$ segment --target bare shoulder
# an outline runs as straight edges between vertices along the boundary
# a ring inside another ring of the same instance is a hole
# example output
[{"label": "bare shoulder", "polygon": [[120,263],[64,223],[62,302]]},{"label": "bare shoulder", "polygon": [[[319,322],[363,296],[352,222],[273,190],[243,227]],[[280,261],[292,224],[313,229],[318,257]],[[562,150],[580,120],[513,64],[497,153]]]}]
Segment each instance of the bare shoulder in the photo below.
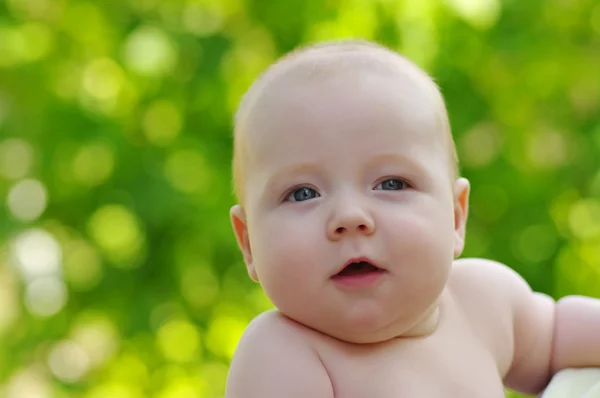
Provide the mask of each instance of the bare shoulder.
[{"label": "bare shoulder", "polygon": [[498,262],[491,260],[479,258],[466,258],[455,261],[450,279],[450,285],[454,292],[460,297],[466,297],[473,300],[473,295],[480,295],[480,296],[493,299],[493,302],[509,307],[516,305],[523,296],[532,294],[531,288],[522,276],[508,266]]},{"label": "bare shoulder", "polygon": [[523,278],[508,266],[494,261],[474,258],[456,261],[450,281],[450,288],[460,307],[464,309],[467,316],[486,342],[496,357],[507,386],[522,392],[533,394],[537,393],[546,380],[551,351],[554,316],[554,301],[546,295],[534,292]]},{"label": "bare shoulder", "polygon": [[477,258],[466,258],[455,261],[450,279],[450,285],[457,296],[473,299],[477,296],[484,297],[503,307],[508,311],[514,312],[537,298],[546,297],[541,300],[546,300],[547,296],[533,292],[526,280],[509,266],[492,260]]},{"label": "bare shoulder", "polygon": [[455,261],[453,267],[453,280],[482,281],[489,281],[494,280],[501,283],[510,285],[526,283],[520,275],[505,264],[492,260],[480,258],[463,258]]},{"label": "bare shoulder", "polygon": [[522,296],[531,293],[528,285],[520,275],[509,267],[496,261],[478,258],[466,258],[455,261],[449,281],[449,289],[456,303],[476,334],[482,342],[495,356],[500,371],[504,374],[508,371],[513,360],[514,338],[514,310]]},{"label": "bare shoulder", "polygon": [[226,398],[250,398],[301,397],[312,396],[327,398],[333,398],[333,388],[327,372],[316,351],[311,345],[304,327],[275,311],[271,311],[260,315],[251,322],[241,338],[230,366],[226,389]]},{"label": "bare shoulder", "polygon": [[513,296],[512,290],[526,288],[526,283],[516,272],[505,265],[495,261],[478,258],[467,258],[454,261],[449,280],[449,288],[458,305],[465,308],[467,315],[475,314],[479,316],[480,311],[488,312],[493,309],[496,317],[501,316],[510,309]]}]

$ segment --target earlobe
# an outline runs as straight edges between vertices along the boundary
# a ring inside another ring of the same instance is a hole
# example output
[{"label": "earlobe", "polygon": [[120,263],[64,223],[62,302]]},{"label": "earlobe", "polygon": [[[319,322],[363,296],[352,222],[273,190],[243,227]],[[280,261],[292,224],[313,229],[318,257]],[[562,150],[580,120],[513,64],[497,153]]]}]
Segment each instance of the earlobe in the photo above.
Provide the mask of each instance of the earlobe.
[{"label": "earlobe", "polygon": [[258,276],[254,267],[252,254],[250,245],[245,214],[243,208],[239,205],[234,205],[230,211],[230,217],[235,236],[239,247],[242,253],[250,278],[256,282],[258,282]]},{"label": "earlobe", "polygon": [[468,180],[464,178],[459,178],[456,182],[454,188],[454,209],[455,231],[455,241],[454,254],[455,258],[460,256],[464,249],[465,244],[466,226],[468,215],[470,184]]}]

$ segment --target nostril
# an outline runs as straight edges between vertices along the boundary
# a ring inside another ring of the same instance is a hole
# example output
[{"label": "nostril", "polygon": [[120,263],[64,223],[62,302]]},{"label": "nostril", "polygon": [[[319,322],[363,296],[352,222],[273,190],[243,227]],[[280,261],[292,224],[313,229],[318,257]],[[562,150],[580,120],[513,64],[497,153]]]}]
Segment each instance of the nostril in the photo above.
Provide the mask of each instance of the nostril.
[{"label": "nostril", "polygon": [[[357,230],[361,231],[362,232],[363,232],[369,229],[368,228],[365,224],[361,224],[357,226]],[[346,231],[346,227],[337,227],[334,231],[338,234],[340,234]]]}]

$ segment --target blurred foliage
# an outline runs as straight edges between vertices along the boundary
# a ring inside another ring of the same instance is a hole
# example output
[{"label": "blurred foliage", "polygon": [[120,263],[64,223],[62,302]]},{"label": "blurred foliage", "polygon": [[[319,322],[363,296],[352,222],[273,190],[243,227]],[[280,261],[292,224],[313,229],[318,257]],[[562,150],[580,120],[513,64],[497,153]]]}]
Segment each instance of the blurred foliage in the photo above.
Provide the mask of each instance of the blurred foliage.
[{"label": "blurred foliage", "polygon": [[600,296],[600,4],[595,0],[478,0],[346,0],[176,0],[77,1],[73,0],[6,0],[0,3],[0,339],[0,396],[10,398],[46,397],[181,398],[222,396],[228,364],[244,326],[254,315],[272,306],[247,276],[229,226],[228,209],[233,203],[230,180],[231,117],[239,99],[254,77],[279,55],[305,42],[343,37],[361,37],[378,40],[408,55],[435,77],[445,95],[465,174],[473,185],[466,254],[501,260],[520,272],[536,289],[559,297],[571,293]]}]

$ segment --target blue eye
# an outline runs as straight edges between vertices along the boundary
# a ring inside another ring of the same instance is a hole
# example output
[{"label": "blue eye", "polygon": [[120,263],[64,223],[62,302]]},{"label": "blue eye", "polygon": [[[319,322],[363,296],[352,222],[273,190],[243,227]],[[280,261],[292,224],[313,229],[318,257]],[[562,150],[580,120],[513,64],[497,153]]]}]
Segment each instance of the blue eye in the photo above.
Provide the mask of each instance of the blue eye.
[{"label": "blue eye", "polygon": [[386,190],[401,190],[406,188],[407,184],[403,181],[399,179],[388,179],[376,185],[375,189]]},{"label": "blue eye", "polygon": [[295,190],[290,193],[286,198],[287,201],[296,202],[304,201],[312,199],[319,196],[317,192],[313,189],[306,187],[302,187]]}]

